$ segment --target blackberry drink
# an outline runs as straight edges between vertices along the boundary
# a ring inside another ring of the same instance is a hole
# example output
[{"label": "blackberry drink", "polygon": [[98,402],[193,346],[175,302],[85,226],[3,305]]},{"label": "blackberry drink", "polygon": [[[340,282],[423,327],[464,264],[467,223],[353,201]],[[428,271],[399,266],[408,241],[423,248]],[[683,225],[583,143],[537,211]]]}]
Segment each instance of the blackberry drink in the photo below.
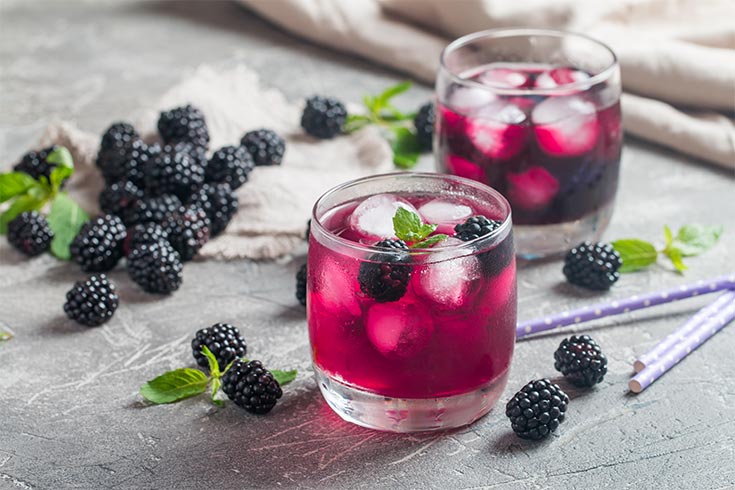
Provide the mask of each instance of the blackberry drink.
[{"label": "blackberry drink", "polygon": [[485,414],[494,404],[505,385],[515,339],[516,309],[515,263],[509,205],[496,191],[470,180],[432,174],[393,174],[354,181],[326,193],[316,204],[312,221],[307,277],[307,314],[313,361],[320,388],[331,407],[344,419],[372,428],[406,432],[463,426]]},{"label": "blackberry drink", "polygon": [[500,30],[474,34],[457,40],[445,50],[437,83],[437,115],[435,143],[437,165],[440,171],[480,181],[500,191],[510,201],[517,229],[519,254],[532,257],[558,252],[579,241],[598,238],[609,221],[617,188],[622,134],[619,102],[620,90],[619,74],[614,54],[604,46],[586,37],[552,31],[524,30]]}]

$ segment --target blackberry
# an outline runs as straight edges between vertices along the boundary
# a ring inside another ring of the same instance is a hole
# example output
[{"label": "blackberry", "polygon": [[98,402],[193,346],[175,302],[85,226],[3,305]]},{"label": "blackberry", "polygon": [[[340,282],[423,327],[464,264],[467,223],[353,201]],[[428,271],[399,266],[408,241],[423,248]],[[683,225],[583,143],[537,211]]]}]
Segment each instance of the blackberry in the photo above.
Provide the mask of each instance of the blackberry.
[{"label": "blackberry", "polygon": [[126,256],[133,250],[139,246],[163,242],[168,242],[168,233],[160,224],[152,222],[134,225],[134,227],[128,230],[128,234],[124,244],[124,252]]},{"label": "blackberry", "polygon": [[191,143],[206,150],[209,144],[209,134],[206,122],[203,113],[198,109],[189,104],[185,106],[176,108],[168,111],[161,112],[157,124],[158,130],[162,138],[165,143],[173,143],[182,141]]},{"label": "blackberry", "polygon": [[484,216],[479,215],[468,218],[465,222],[455,226],[455,237],[463,241],[470,241],[489,234],[499,228],[502,224],[502,222],[488,219]]},{"label": "blackberry", "polygon": [[261,362],[257,360],[246,362],[237,359],[230,368],[222,377],[222,389],[232,401],[250,413],[259,414],[266,414],[276,405],[277,401],[282,395],[281,387],[270,372],[264,368]]},{"label": "blackberry", "polygon": [[575,335],[562,341],[554,354],[555,364],[555,369],[563,374],[572,384],[582,387],[590,387],[602,381],[607,371],[607,358],[602,352],[600,347],[593,339],[586,335]]},{"label": "blackberry", "polygon": [[[502,272],[505,268],[513,259],[515,255],[512,233],[505,238],[493,248],[479,253],[478,256],[484,275],[488,277],[494,276]],[[502,221],[492,220],[480,215],[471,217],[464,222],[455,226],[455,237],[463,241],[469,241],[474,240],[492,233],[502,225]]]},{"label": "blackberry", "polygon": [[157,242],[159,243],[143,244],[132,250],[127,259],[127,268],[131,279],[135,282],[145,291],[150,293],[167,294],[177,290],[183,281],[183,266],[179,255],[168,242]]},{"label": "blackberry", "polygon": [[410,257],[406,243],[401,240],[383,240],[375,244],[375,247],[387,249],[395,253],[378,253],[371,255],[367,261],[361,263],[358,278],[361,291],[378,302],[391,302],[399,300],[406,292],[411,273]]},{"label": "blackberry", "polygon": [[172,214],[163,221],[162,226],[168,236],[168,241],[179,254],[184,262],[192,259],[210,238],[210,231],[209,227],[210,221],[207,215],[203,209],[199,207],[188,207],[180,211]]},{"label": "blackberry", "polygon": [[435,117],[435,109],[433,101],[422,106],[419,110],[414,119],[414,125],[416,129],[417,138],[421,146],[424,150],[429,151],[432,149],[432,145]]},{"label": "blackberry", "polygon": [[216,151],[210,159],[206,168],[205,181],[212,183],[228,183],[233,190],[247,182],[249,173],[253,170],[254,164],[252,157],[242,146],[225,146]]},{"label": "blackberry", "polygon": [[296,274],[296,290],[295,295],[297,299],[302,306],[306,306],[307,275],[307,264],[303,264]]},{"label": "blackberry", "polygon": [[537,440],[543,439],[556,430],[565,417],[569,398],[558,386],[547,379],[532,381],[525,385],[506,405],[506,416],[510,419],[513,431],[520,437],[524,439]]},{"label": "blackberry", "polygon": [[186,141],[182,141],[164,145],[161,151],[169,154],[178,153],[185,153],[192,159],[195,164],[205,169],[208,165],[208,160],[206,154],[206,149]]},{"label": "blackberry", "polygon": [[347,119],[347,111],[343,103],[337,99],[332,97],[314,96],[306,100],[306,104],[302,114],[301,123],[302,128],[310,135],[322,139],[330,139],[342,132]]},{"label": "blackberry", "polygon": [[570,283],[592,290],[608,290],[620,277],[618,270],[622,264],[621,256],[610,244],[600,243],[593,244],[587,241],[580,244],[570,250],[566,255],[564,261],[563,273]]},{"label": "blackberry", "polygon": [[18,250],[24,254],[30,256],[36,256],[48,250],[54,235],[45,217],[35,211],[30,211],[21,213],[8,223],[7,232],[7,238],[9,243]]},{"label": "blackberry", "polygon": [[156,145],[148,145],[138,138],[130,141],[116,141],[111,148],[104,150],[100,149],[95,163],[101,172],[106,184],[110,186],[117,182],[128,180],[139,186],[143,184],[146,167],[153,158],[160,153],[160,148]]},{"label": "blackberry", "polygon": [[64,310],[69,318],[81,324],[88,326],[98,326],[106,322],[114,315],[119,303],[119,299],[114,284],[110,282],[105,274],[91,275],[85,282],[76,282],[73,288],[67,292]]},{"label": "blackberry", "polygon": [[188,201],[189,205],[200,207],[205,211],[210,220],[210,234],[213,238],[223,232],[238,209],[239,202],[237,197],[228,184],[206,184]]},{"label": "blackberry", "polygon": [[200,188],[204,181],[205,169],[197,158],[196,154],[192,155],[189,151],[182,151],[182,146],[167,146],[147,165],[144,178],[146,195],[157,196],[168,194],[172,194],[184,200],[190,197],[194,192]]},{"label": "blackberry", "polygon": [[255,166],[259,166],[280,165],[285,151],[285,141],[273,131],[268,129],[260,129],[246,133],[241,140],[241,145],[251,154]]},{"label": "blackberry", "polygon": [[100,149],[103,152],[111,149],[115,147],[123,146],[135,140],[140,138],[140,136],[133,126],[126,122],[115,122],[105,132],[101,138]]},{"label": "blackberry", "polygon": [[90,221],[85,224],[69,246],[72,259],[81,266],[85,272],[103,272],[108,271],[115,267],[123,255],[123,243],[127,234],[125,226],[120,218],[115,215],[107,214]]},{"label": "blackberry", "polygon": [[245,356],[247,349],[246,343],[241,336],[238,328],[228,324],[222,323],[217,323],[208,328],[201,329],[197,331],[194,338],[191,343],[193,355],[198,365],[207,369],[209,365],[206,357],[202,352],[202,347],[206,346],[214,355],[218,363],[220,370],[224,370],[229,363],[234,360]]},{"label": "blackberry", "polygon": [[144,197],[143,191],[131,181],[127,181],[118,182],[107,187],[99,194],[99,206],[104,213],[114,214],[119,216],[123,215],[124,211],[136,201]]},{"label": "blackberry", "polygon": [[161,223],[169,215],[179,211],[182,207],[182,202],[178,197],[171,195],[164,195],[157,197],[149,197],[137,200],[126,209],[123,213],[123,219],[126,225],[131,226],[137,224],[150,222]]},{"label": "blackberry", "polygon": [[57,165],[47,161],[48,155],[60,147],[54,145],[37,151],[31,151],[25,154],[21,159],[13,168],[14,171],[26,173],[37,180],[42,176],[49,179],[51,172]]}]

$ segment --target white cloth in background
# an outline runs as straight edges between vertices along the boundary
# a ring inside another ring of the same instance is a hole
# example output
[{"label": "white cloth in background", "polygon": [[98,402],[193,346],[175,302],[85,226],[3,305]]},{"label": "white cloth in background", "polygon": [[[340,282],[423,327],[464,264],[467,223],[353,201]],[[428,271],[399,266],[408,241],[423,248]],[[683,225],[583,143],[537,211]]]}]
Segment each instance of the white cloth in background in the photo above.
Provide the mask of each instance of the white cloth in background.
[{"label": "white cloth in background", "polygon": [[330,48],[355,54],[412,75],[428,83],[433,82],[441,51],[451,39],[472,32],[492,28],[525,26],[554,28],[584,32],[609,44],[619,56],[625,94],[622,99],[624,127],[631,134],[722,166],[735,168],[735,124],[732,119],[735,106],[735,6],[730,0],[629,0],[607,1],[572,0],[238,0],[250,9],[286,30]]}]

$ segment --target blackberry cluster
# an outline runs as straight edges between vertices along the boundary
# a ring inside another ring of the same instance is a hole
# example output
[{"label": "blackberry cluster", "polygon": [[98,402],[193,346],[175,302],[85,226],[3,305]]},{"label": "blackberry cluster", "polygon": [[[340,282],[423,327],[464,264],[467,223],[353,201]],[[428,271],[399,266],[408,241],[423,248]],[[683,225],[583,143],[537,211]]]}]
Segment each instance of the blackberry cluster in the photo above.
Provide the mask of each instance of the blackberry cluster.
[{"label": "blackberry cluster", "polygon": [[162,226],[168,236],[168,241],[179,254],[182,261],[189,261],[196,255],[201,248],[210,238],[210,221],[207,215],[203,209],[199,207],[188,207],[180,211],[172,214],[163,221]]},{"label": "blackberry cluster", "polygon": [[416,129],[417,138],[422,148],[427,151],[432,149],[433,134],[435,119],[435,107],[433,102],[429,102],[420,108],[414,119],[414,125]]},{"label": "blackberry cluster", "polygon": [[554,354],[555,364],[555,369],[562,373],[572,384],[582,387],[590,387],[602,381],[607,371],[608,360],[602,352],[600,347],[593,339],[586,335],[577,336],[575,335],[563,340]]},{"label": "blackberry cluster", "polygon": [[205,368],[209,365],[206,357],[202,352],[202,347],[205,346],[210,350],[217,360],[220,370],[224,370],[229,363],[238,358],[244,357],[247,350],[247,346],[243,338],[241,337],[239,329],[229,324],[221,323],[217,323],[208,328],[201,329],[197,331],[194,338],[191,343],[192,349],[192,353],[198,365]]},{"label": "blackberry cluster", "polygon": [[101,149],[97,156],[96,165],[100,170],[107,186],[110,186],[118,182],[128,180],[139,186],[143,184],[147,166],[154,157],[160,153],[160,148],[156,145],[147,145],[140,138],[129,140],[116,140],[109,149]]},{"label": "blackberry cluster", "polygon": [[471,217],[464,222],[455,226],[455,237],[463,241],[469,241],[488,235],[498,229],[502,224],[500,221],[492,220],[480,215]]},{"label": "blackberry cluster", "polygon": [[569,398],[558,386],[547,379],[532,381],[525,385],[506,405],[506,416],[510,419],[513,431],[520,437],[524,439],[537,440],[543,439],[556,430],[565,417]]},{"label": "blackberry cluster", "polygon": [[100,207],[103,212],[122,216],[127,208],[131,206],[136,201],[144,197],[144,191],[131,181],[127,180],[125,181],[117,182],[105,188],[99,195],[99,203]]},{"label": "blackberry cluster", "polygon": [[254,164],[252,157],[242,146],[225,146],[216,151],[209,160],[206,170],[206,181],[209,183],[228,183],[233,190],[241,186],[247,182],[249,173],[253,170]]},{"label": "blackberry cluster", "polygon": [[268,129],[260,129],[246,133],[241,140],[241,144],[253,158],[254,165],[261,166],[280,165],[285,151],[285,141],[273,131]]},{"label": "blackberry cluster", "polygon": [[213,238],[223,232],[238,209],[239,201],[236,195],[228,184],[204,184],[200,190],[192,196],[188,203],[189,205],[199,207],[204,210],[210,221],[210,234]]},{"label": "blackberry cluster", "polygon": [[259,414],[266,414],[276,405],[277,401],[282,395],[282,389],[272,374],[264,368],[261,362],[257,360],[246,362],[237,359],[231,367],[222,377],[222,389],[232,401],[250,413]]},{"label": "blackberry cluster", "polygon": [[399,300],[406,292],[411,274],[410,257],[406,243],[401,240],[383,240],[375,244],[375,247],[389,250],[391,253],[378,253],[371,255],[367,261],[361,263],[358,278],[361,291],[378,302],[391,302]]},{"label": "blackberry cluster", "polygon": [[296,290],[295,294],[297,299],[302,306],[306,306],[307,274],[307,264],[303,264],[296,274]]},{"label": "blackberry cluster", "polygon": [[22,213],[9,222],[7,229],[7,238],[9,243],[15,248],[24,254],[30,256],[36,256],[48,250],[54,235],[45,217],[34,211]]},{"label": "blackberry cluster", "polygon": [[70,252],[73,260],[81,266],[85,272],[103,272],[108,271],[115,267],[123,255],[123,243],[126,237],[126,227],[118,216],[108,214],[97,218],[85,224],[70,245]]},{"label": "blackberry cluster", "polygon": [[621,255],[609,244],[584,242],[567,252],[564,261],[563,273],[570,283],[592,290],[608,290],[620,277],[618,270],[622,264]]},{"label": "blackberry cluster", "polygon": [[124,245],[124,249],[126,257],[133,250],[143,245],[148,245],[168,241],[168,234],[166,231],[160,224],[152,222],[136,224],[134,227],[128,230],[128,235]]},{"label": "blackberry cluster", "polygon": [[147,197],[136,201],[123,212],[123,219],[126,225],[130,226],[141,223],[153,222],[160,223],[170,215],[179,211],[182,207],[182,202],[178,197],[171,195],[165,195],[157,197]]},{"label": "blackberry cluster", "polygon": [[37,180],[42,176],[49,179],[51,172],[57,165],[47,161],[48,156],[59,147],[56,146],[52,146],[36,151],[31,151],[25,154],[21,159],[13,168],[14,171],[26,173]]},{"label": "blackberry cluster", "polygon": [[107,151],[116,147],[120,147],[125,146],[135,140],[140,138],[140,136],[133,126],[126,122],[115,122],[104,133],[101,140],[100,149],[103,152]]},{"label": "blackberry cluster", "polygon": [[90,326],[98,326],[106,322],[114,315],[119,303],[119,299],[114,284],[109,281],[105,274],[91,275],[85,282],[76,282],[73,288],[67,292],[64,310],[68,317],[83,325]]},{"label": "blackberry cluster", "polygon": [[183,141],[191,143],[202,148],[207,149],[209,145],[209,135],[208,128],[203,113],[198,109],[189,104],[185,106],[176,108],[161,113],[157,124],[158,130],[162,138],[165,143],[174,143]]},{"label": "blackberry cluster", "polygon": [[127,267],[130,278],[146,292],[161,294],[168,294],[178,289],[183,281],[183,268],[180,256],[168,242],[161,241],[156,243],[142,245],[132,250],[127,259]]},{"label": "blackberry cluster", "polygon": [[166,151],[162,151],[147,164],[144,181],[146,194],[153,196],[171,194],[185,200],[204,184],[205,169],[192,154],[182,151],[176,151],[176,147],[167,147]]},{"label": "blackberry cluster", "polygon": [[301,123],[302,128],[310,135],[322,139],[330,139],[342,132],[347,118],[347,111],[343,103],[334,97],[314,96],[306,100],[306,104],[302,114]]}]

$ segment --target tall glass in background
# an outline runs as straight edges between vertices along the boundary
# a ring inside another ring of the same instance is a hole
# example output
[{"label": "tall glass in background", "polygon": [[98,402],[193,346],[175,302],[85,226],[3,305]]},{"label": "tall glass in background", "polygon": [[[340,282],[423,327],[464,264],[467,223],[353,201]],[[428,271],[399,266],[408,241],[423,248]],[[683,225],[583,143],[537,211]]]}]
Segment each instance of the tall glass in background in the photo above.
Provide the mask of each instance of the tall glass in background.
[{"label": "tall glass in background", "polygon": [[436,163],[439,171],[480,181],[500,191],[511,202],[517,249],[520,257],[533,258],[559,253],[582,240],[598,240],[610,221],[617,189],[622,137],[620,106],[620,75],[616,56],[607,46],[584,35],[549,30],[527,29],[503,29],[474,33],[454,41],[443,52],[436,85],[437,107],[435,146]]}]

